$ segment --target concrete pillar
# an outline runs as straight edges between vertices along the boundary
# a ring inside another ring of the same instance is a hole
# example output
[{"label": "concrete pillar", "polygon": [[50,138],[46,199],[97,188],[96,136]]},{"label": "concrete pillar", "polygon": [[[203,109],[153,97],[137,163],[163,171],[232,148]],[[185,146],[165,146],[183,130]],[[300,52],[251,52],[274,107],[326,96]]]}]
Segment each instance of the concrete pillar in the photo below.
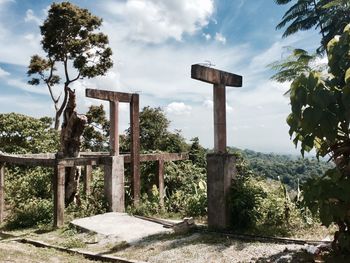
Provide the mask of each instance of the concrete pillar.
[{"label": "concrete pillar", "polygon": [[164,194],[165,196],[164,189],[164,160],[159,160],[158,163],[158,172],[157,181],[159,193],[160,203],[160,205],[163,209],[164,207]]},{"label": "concrete pillar", "polygon": [[86,195],[87,196],[91,194],[91,189],[92,173],[92,165],[86,165],[84,171],[84,185],[83,190]]},{"label": "concrete pillar", "polygon": [[130,148],[131,166],[131,172],[133,192],[134,205],[136,206],[139,204],[141,192],[140,183],[140,136],[139,113],[139,94],[132,94],[132,97],[130,105],[130,134],[131,144]]},{"label": "concrete pillar", "polygon": [[108,161],[105,165],[104,172],[104,193],[107,200],[109,204],[109,211],[114,212],[125,212],[125,203],[124,180],[124,158],[121,156],[111,156],[113,157],[108,157]]},{"label": "concrete pillar", "polygon": [[119,139],[118,120],[118,109],[119,105],[118,101],[111,101],[110,104],[110,150],[111,155],[115,156],[119,155]]},{"label": "concrete pillar", "polygon": [[4,199],[4,188],[5,170],[5,165],[4,163],[0,163],[0,225],[3,221],[4,219],[4,210],[5,206]]},{"label": "concrete pillar", "polygon": [[215,84],[213,87],[213,96],[214,118],[214,152],[226,152],[226,143],[227,145],[226,138],[227,138],[226,133],[226,90],[225,85],[219,84]]},{"label": "concrete pillar", "polygon": [[235,176],[236,172],[235,165],[235,159],[234,155],[225,153],[212,153],[207,155],[207,185],[208,207],[208,227],[214,229],[227,229],[230,225],[230,213],[228,203],[228,199],[232,182],[232,180]]},{"label": "concrete pillar", "polygon": [[64,225],[64,220],[65,198],[65,169],[64,165],[58,165],[55,167],[54,178],[54,226],[56,227],[60,227]]}]

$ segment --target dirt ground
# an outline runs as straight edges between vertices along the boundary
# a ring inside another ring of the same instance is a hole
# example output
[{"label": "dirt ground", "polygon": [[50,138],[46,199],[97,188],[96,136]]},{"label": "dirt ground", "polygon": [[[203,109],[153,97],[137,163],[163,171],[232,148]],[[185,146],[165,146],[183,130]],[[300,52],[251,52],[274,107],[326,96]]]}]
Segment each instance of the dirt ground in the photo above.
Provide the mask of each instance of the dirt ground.
[{"label": "dirt ground", "polygon": [[19,231],[3,232],[0,236],[0,262],[94,262],[81,256],[69,254],[52,249],[42,248],[38,248],[31,245],[19,243],[11,240],[16,237],[31,239],[62,247],[79,249],[79,251],[87,251],[97,253],[104,255],[116,256],[128,259],[137,260],[155,263],[182,263],[189,262],[193,263],[208,262],[220,262],[224,263],[233,262],[313,262],[311,257],[306,251],[308,247],[302,245],[288,244],[280,244],[256,242],[249,242],[237,240],[220,234],[193,232],[182,234],[164,234],[147,238],[132,244],[128,244],[124,242],[117,242],[115,238],[100,235],[92,233],[86,233],[80,232],[72,228],[67,227],[58,230],[50,229],[30,229]]}]

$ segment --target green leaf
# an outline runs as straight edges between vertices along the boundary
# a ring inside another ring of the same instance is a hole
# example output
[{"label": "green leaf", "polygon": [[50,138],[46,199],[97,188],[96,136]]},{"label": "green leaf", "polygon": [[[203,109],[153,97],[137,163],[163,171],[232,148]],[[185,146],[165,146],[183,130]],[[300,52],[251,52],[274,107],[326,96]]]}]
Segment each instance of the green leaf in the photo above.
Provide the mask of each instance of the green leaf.
[{"label": "green leaf", "polygon": [[327,227],[329,227],[333,221],[333,217],[331,213],[330,212],[330,208],[328,204],[323,203],[321,207],[320,208],[320,217],[322,224],[326,226]]},{"label": "green leaf", "polygon": [[345,83],[348,84],[350,83],[350,68],[348,68],[345,73]]}]

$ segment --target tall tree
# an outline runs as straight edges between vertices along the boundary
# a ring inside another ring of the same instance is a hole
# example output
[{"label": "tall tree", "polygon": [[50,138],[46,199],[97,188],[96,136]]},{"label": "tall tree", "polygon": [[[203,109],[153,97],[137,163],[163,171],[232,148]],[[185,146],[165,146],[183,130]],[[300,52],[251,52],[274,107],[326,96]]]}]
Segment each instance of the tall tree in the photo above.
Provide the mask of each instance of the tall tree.
[{"label": "tall tree", "polygon": [[286,27],[283,36],[286,37],[299,31],[308,30],[312,28],[318,29],[322,37],[320,46],[317,51],[323,53],[326,49],[327,43],[336,35],[341,33],[344,26],[350,22],[350,0],[275,0],[276,3],[280,5],[292,4],[282,18],[281,22],[275,28],[280,29]]},{"label": "tall tree", "polygon": [[290,127],[290,135],[296,145],[300,144],[302,155],[306,151],[316,150],[317,156],[330,156],[337,168],[330,169],[321,177],[311,179],[304,187],[304,194],[305,202],[314,214],[319,214],[322,223],[328,227],[333,222],[340,229],[336,232],[333,244],[335,249],[343,253],[350,254],[350,138],[350,23],[340,37],[334,37],[327,46],[329,74],[325,76],[320,71],[312,71],[307,74],[302,74],[296,78],[291,85],[290,100],[292,113],[287,117],[287,122]]},{"label": "tall tree", "polygon": [[[68,102],[69,94],[69,85],[76,81],[85,77],[90,78],[105,74],[113,65],[111,58],[112,52],[108,45],[108,37],[104,34],[97,31],[100,27],[103,20],[91,14],[87,9],[83,9],[68,2],[61,3],[53,3],[48,12],[48,17],[40,28],[43,39],[41,40],[42,47],[46,54],[45,58],[38,55],[32,55],[28,69],[27,76],[34,76],[27,82],[32,85],[38,85],[42,83],[46,85],[48,89],[56,111],[54,128],[59,130],[60,119]],[[60,83],[63,75],[63,93],[56,97],[53,87]],[[58,66],[63,67],[63,73],[58,74]]]}]

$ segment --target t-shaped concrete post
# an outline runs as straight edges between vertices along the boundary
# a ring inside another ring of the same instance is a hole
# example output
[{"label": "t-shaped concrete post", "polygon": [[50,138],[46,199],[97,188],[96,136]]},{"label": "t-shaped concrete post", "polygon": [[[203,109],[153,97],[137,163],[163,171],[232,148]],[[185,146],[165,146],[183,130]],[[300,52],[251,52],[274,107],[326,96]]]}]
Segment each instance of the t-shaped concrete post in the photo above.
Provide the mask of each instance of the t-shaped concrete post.
[{"label": "t-shaped concrete post", "polygon": [[191,66],[191,78],[213,84],[213,93],[214,115],[214,152],[226,152],[227,141],[226,130],[226,86],[238,87],[242,87],[242,76],[237,75],[223,71],[208,67],[197,64]]},{"label": "t-shaped concrete post", "polygon": [[191,78],[213,84],[214,123],[214,153],[207,155],[207,185],[208,207],[208,225],[210,228],[223,229],[230,227],[230,213],[228,199],[233,179],[235,175],[235,158],[233,155],[226,152],[227,141],[226,136],[226,96],[225,92],[226,86],[241,87],[242,85],[242,77],[234,74],[211,68],[196,64],[191,66]]}]

